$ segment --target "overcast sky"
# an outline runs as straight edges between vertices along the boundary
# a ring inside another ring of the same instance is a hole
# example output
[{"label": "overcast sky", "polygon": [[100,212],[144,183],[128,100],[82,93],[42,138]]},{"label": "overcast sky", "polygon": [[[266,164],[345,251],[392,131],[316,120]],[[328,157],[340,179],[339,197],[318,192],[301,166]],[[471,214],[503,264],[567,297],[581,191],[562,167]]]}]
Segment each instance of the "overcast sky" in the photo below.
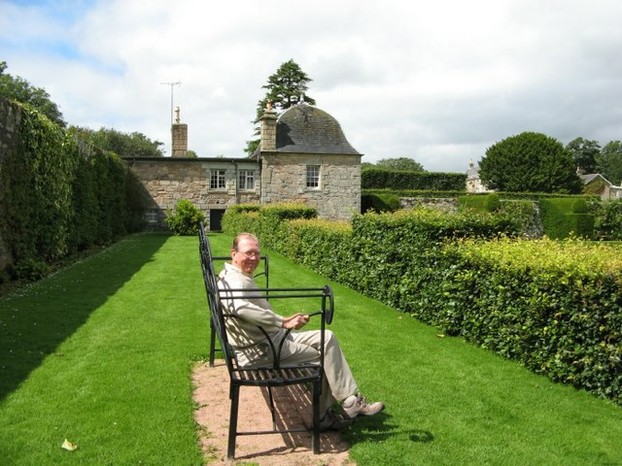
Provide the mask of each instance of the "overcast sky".
[{"label": "overcast sky", "polygon": [[542,132],[566,144],[578,136],[604,143],[622,138],[622,2],[618,0],[367,0],[251,0],[206,1],[200,0],[0,0],[0,61],[7,61],[9,75],[22,77],[35,86],[45,88],[69,124],[97,129],[104,127],[126,132],[138,131],[165,144],[166,155],[170,154],[171,92],[189,131],[189,147],[202,157],[243,157],[246,141],[252,138],[256,104],[266,93],[262,87],[283,62],[293,59],[312,80],[308,94],[316,100],[317,107],[337,118],[350,144],[370,162],[393,157],[412,157],[429,171],[466,172],[470,160],[477,162],[491,144],[524,131]]}]

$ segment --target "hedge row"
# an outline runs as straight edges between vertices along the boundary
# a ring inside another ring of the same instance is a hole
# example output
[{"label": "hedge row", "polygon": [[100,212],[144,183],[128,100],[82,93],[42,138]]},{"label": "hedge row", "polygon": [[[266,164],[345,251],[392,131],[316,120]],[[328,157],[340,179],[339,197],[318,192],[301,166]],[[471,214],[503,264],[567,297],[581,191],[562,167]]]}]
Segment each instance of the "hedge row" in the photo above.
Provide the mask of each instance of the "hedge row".
[{"label": "hedge row", "polygon": [[622,404],[622,258],[620,247],[569,240],[562,242],[546,239],[534,241],[500,239],[486,242],[474,241],[455,242],[444,247],[436,267],[418,274],[416,280],[432,281],[437,284],[424,294],[414,293],[402,302],[402,307],[424,321],[440,328],[449,334],[461,335],[469,341],[518,361],[537,373],[545,374],[553,380],[571,384]]},{"label": "hedge row", "polygon": [[520,233],[506,215],[467,212],[452,214],[423,209],[386,214],[370,213],[355,217],[352,223],[297,219],[265,227],[260,207],[252,212],[227,213],[226,232],[232,234],[245,230],[255,232],[265,244],[324,275],[404,312],[409,313],[451,335],[460,335],[472,342],[522,362],[525,366],[554,380],[572,384],[622,404],[622,261],[610,259],[621,254],[618,249],[606,246],[593,246],[577,240],[564,242],[507,239]]},{"label": "hedge row", "polygon": [[606,240],[622,240],[622,200],[611,200],[613,201],[593,202],[588,203],[589,212],[593,214],[595,218],[594,223],[594,235],[595,239]]},{"label": "hedge row", "polygon": [[381,188],[405,190],[455,191],[464,191],[466,187],[466,174],[458,173],[446,173],[418,172],[387,170],[372,168],[362,170],[361,175],[361,185],[362,189],[376,189]]},{"label": "hedge row", "polygon": [[15,278],[37,279],[46,274],[55,262],[73,253],[95,245],[108,243],[131,231],[136,231],[142,226],[143,208],[142,187],[119,157],[114,154],[93,150],[88,155],[71,135],[34,110],[20,107],[21,116],[19,145],[6,152],[1,160],[0,175],[0,230],[3,241],[13,261],[6,271]]}]

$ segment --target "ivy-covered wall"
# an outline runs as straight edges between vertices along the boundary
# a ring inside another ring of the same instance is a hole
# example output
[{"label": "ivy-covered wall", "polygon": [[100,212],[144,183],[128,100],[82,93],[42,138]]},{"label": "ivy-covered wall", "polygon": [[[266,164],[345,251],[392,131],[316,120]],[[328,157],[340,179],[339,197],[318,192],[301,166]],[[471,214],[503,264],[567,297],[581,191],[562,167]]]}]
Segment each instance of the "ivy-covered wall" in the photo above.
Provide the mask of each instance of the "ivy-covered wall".
[{"label": "ivy-covered wall", "polygon": [[36,279],[48,273],[52,266],[67,256],[95,245],[108,244],[126,233],[140,229],[143,215],[142,189],[125,164],[116,154],[104,152],[78,142],[76,138],[33,109],[0,99],[0,206],[0,235],[3,245],[2,266],[0,279],[13,278]]}]

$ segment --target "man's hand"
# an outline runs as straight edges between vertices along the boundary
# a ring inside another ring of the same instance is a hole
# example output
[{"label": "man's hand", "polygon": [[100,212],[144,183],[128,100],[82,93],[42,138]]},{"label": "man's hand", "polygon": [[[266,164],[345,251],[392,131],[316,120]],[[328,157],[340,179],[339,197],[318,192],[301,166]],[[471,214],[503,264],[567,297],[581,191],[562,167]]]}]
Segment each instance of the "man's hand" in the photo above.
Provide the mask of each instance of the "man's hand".
[{"label": "man's hand", "polygon": [[290,329],[300,329],[309,322],[309,316],[301,313],[297,313],[289,317],[284,318],[283,324],[283,328]]}]

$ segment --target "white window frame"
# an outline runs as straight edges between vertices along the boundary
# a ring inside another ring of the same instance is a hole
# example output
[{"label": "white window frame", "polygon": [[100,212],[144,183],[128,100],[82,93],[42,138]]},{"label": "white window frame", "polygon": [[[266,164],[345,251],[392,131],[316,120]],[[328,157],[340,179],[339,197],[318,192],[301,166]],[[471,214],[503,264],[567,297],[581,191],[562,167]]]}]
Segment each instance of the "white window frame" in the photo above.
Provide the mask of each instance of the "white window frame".
[{"label": "white window frame", "polygon": [[210,190],[226,190],[226,170],[222,169],[210,169]]},{"label": "white window frame", "polygon": [[321,189],[321,165],[314,164],[306,165],[306,188],[310,190],[317,190]]},{"label": "white window frame", "polygon": [[255,170],[241,169],[238,173],[238,189],[246,191],[251,191],[255,189]]}]

